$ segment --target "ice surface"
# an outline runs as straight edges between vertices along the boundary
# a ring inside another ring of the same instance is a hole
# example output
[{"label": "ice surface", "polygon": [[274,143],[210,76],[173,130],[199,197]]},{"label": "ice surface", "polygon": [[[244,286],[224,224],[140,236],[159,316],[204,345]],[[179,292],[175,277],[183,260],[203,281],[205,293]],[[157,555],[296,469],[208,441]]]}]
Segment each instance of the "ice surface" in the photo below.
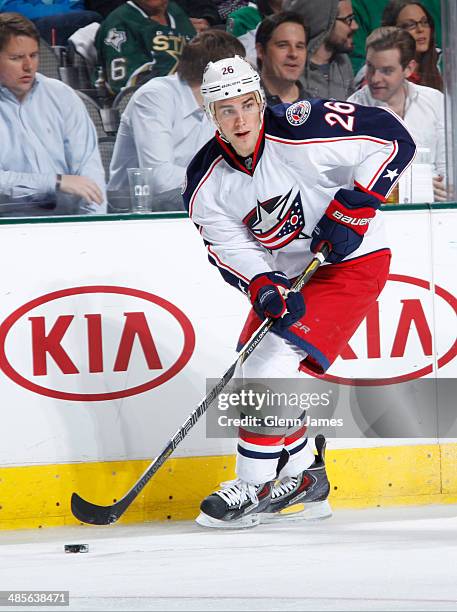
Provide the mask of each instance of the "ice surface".
[{"label": "ice surface", "polygon": [[[70,608],[47,608],[57,610],[164,610],[168,611],[211,610],[324,610],[457,610],[457,505],[360,510],[337,510],[333,518],[322,522],[292,522],[264,525],[246,531],[227,531],[205,530],[192,523],[155,523],[132,526],[113,525],[108,527],[70,527],[32,531],[0,532],[0,590],[70,590]],[[65,543],[88,543],[91,550],[86,554],[65,554]]]}]

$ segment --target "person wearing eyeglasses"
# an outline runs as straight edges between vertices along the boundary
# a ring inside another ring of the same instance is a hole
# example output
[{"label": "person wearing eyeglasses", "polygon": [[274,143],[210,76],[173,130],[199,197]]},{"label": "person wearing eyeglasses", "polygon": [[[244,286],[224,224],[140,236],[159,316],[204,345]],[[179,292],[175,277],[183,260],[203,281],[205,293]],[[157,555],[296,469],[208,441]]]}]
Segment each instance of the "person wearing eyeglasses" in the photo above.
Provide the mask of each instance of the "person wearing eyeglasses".
[{"label": "person wearing eyeglasses", "polygon": [[443,81],[438,66],[440,51],[436,48],[435,37],[435,23],[431,14],[422,3],[409,0],[391,0],[384,9],[382,20],[382,25],[399,27],[409,32],[416,41],[416,68],[408,79],[418,84],[434,88],[443,91]]},{"label": "person wearing eyeglasses", "polygon": [[301,80],[308,97],[313,98],[332,98],[345,100],[354,90],[352,65],[348,54],[353,50],[353,36],[358,27],[353,11],[351,0],[320,0],[316,7],[316,0],[285,0],[283,10],[294,11],[300,14],[303,18],[310,31],[310,37],[308,45],[308,57],[303,76]]},{"label": "person wearing eyeglasses", "polygon": [[[353,10],[359,27],[354,36],[354,48],[351,53],[351,57],[354,73],[357,75],[365,63],[365,44],[367,36],[375,29],[381,26],[382,19],[384,10],[386,6],[392,4],[389,0],[352,0]],[[420,5],[431,15],[434,25],[434,36],[437,46],[441,47],[441,0],[420,0]],[[384,23],[384,25],[396,25],[396,16],[393,23]]]}]

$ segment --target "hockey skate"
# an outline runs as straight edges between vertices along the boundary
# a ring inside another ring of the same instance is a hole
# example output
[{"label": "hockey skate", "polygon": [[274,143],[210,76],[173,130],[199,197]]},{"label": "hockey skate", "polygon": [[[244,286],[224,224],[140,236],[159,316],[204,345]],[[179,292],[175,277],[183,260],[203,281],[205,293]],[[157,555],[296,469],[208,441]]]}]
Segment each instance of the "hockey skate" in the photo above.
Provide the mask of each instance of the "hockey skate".
[{"label": "hockey skate", "polygon": [[200,526],[224,529],[248,528],[258,525],[260,521],[258,513],[263,511],[270,503],[272,483],[268,482],[257,486],[238,479],[222,483],[220,489],[203,500],[200,507],[201,512],[196,521]]},{"label": "hockey skate", "polygon": [[261,523],[269,523],[281,520],[313,520],[329,518],[332,512],[328,499],[330,487],[325,468],[325,451],[326,441],[323,435],[319,434],[315,441],[317,456],[311,466],[295,477],[286,477],[273,485],[270,503],[261,516]]}]

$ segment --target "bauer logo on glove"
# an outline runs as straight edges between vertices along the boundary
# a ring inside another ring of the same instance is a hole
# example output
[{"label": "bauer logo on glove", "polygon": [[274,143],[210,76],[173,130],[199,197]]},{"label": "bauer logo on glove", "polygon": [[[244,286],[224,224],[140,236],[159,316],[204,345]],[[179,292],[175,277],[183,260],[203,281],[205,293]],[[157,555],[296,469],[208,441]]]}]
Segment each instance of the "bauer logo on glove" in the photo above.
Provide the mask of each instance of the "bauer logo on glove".
[{"label": "bauer logo on glove", "polygon": [[331,263],[338,263],[359,248],[380,203],[374,196],[362,192],[340,189],[335,195],[324,214],[315,227],[312,234],[311,251],[315,253],[325,244],[329,245],[331,252],[327,259]]},{"label": "bauer logo on glove", "polygon": [[334,210],[332,216],[340,222],[345,224],[352,225],[364,226],[369,224],[372,218],[363,218],[353,217],[345,215],[338,210]]}]

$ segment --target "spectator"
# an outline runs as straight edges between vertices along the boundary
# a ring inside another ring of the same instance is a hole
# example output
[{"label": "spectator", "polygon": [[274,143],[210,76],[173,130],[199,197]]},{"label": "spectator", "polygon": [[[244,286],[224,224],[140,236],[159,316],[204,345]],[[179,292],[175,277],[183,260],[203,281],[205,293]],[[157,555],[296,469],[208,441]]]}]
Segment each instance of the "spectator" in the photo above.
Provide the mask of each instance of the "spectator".
[{"label": "spectator", "polygon": [[46,40],[50,45],[66,45],[69,37],[77,30],[93,22],[101,22],[101,15],[93,11],[85,10],[84,0],[36,0],[32,2],[24,0],[0,0],[0,12],[12,12],[19,13],[33,21],[38,29],[40,36]]},{"label": "spectator", "polygon": [[206,30],[186,45],[177,68],[177,75],[155,78],[136,91],[122,116],[111,163],[109,190],[128,192],[127,167],[150,167],[154,169],[152,190],[155,197],[155,207],[172,209],[183,208],[180,188],[184,180],[186,168],[196,151],[214,135],[214,127],[203,112],[200,88],[204,69],[208,63],[238,54],[244,55],[244,48],[236,38],[220,30]]},{"label": "spectator", "polygon": [[308,97],[346,99],[353,91],[353,74],[351,62],[348,55],[353,50],[353,36],[358,27],[353,14],[351,0],[321,0],[316,8],[315,0],[285,0],[283,6],[284,10],[296,11],[302,16],[310,31],[310,39],[308,45],[308,57],[302,82]]},{"label": "spectator", "polygon": [[258,26],[263,18],[273,14],[278,13],[282,10],[282,0],[258,0],[255,2],[251,2],[246,6],[244,6],[229,14],[227,21],[227,31],[235,36],[239,38],[246,50],[246,59],[255,67],[257,58],[255,47],[255,37]]},{"label": "spectator", "polygon": [[256,33],[256,40],[257,62],[268,105],[272,106],[283,103],[291,103],[306,97],[302,85],[298,79],[303,74],[307,52],[306,48],[307,40],[306,28],[302,18],[299,14],[292,12],[282,12],[265,18],[260,24]]},{"label": "spectator", "polygon": [[102,23],[96,37],[96,45],[100,61],[104,67],[107,81],[112,93],[116,93],[128,83],[130,77],[149,67],[154,66],[155,76],[163,76],[174,73],[185,43],[194,37],[197,32],[182,9],[176,4],[167,0],[132,0],[114,10]]},{"label": "spectator", "polygon": [[[388,0],[352,0],[353,8],[357,23],[359,27],[354,36],[354,48],[351,54],[351,58],[355,75],[361,69],[365,61],[365,44],[367,36],[375,29],[381,26],[381,20],[384,9],[388,3]],[[432,15],[436,29],[435,33],[438,46],[441,46],[441,0],[421,0],[421,5],[426,7],[428,11]],[[383,25],[396,25],[387,23]]]},{"label": "spectator", "polygon": [[14,13],[2,13],[0,17],[0,119],[0,192],[3,203],[16,204],[31,214],[43,213],[46,209],[55,209],[59,213],[79,210],[76,206],[83,200],[82,208],[84,212],[106,212],[104,172],[97,146],[96,132],[83,104],[71,88],[59,81],[37,73],[39,58],[39,34],[33,23],[21,15]]},{"label": "spectator", "polygon": [[448,200],[444,182],[446,163],[444,121],[444,95],[436,89],[411,83],[408,78],[415,68],[416,43],[414,39],[407,31],[394,27],[381,27],[372,32],[366,42],[367,53],[366,60],[368,84],[351,96],[347,101],[369,106],[379,106],[388,107],[401,117],[419,147],[424,147],[430,150],[434,176],[433,182],[435,201],[444,201]]},{"label": "spectator", "polygon": [[435,25],[432,16],[420,2],[413,2],[409,0],[390,0],[383,13],[382,26],[396,26],[408,31],[416,41],[416,67],[409,79],[416,83],[443,91],[443,81],[437,65],[439,57],[435,41]]}]

